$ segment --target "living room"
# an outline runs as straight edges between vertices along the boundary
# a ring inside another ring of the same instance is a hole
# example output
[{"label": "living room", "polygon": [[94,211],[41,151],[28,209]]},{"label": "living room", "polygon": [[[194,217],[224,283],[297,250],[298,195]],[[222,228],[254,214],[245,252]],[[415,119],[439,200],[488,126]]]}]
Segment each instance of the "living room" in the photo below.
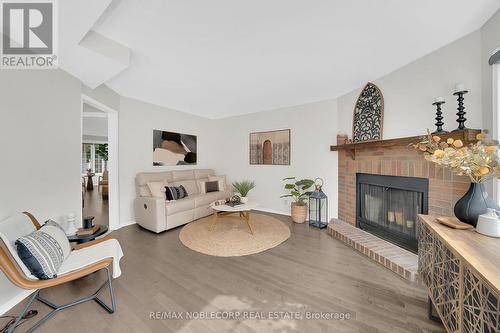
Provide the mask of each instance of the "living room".
[{"label": "living room", "polygon": [[[424,2],[367,0],[244,2],[137,2],[130,0],[60,2],[47,0],[52,14],[51,58],[58,62],[27,69],[19,50],[9,53],[15,39],[15,25],[23,20],[13,14],[2,26],[2,65],[0,69],[0,138],[4,148],[1,170],[4,178],[0,192],[0,268],[0,328],[24,332],[34,325],[37,332],[139,331],[144,332],[272,332],[500,332],[500,298],[497,262],[500,244],[495,231],[482,230],[479,221],[487,218],[486,206],[465,215],[456,210],[472,188],[498,202],[496,141],[500,93],[500,5],[496,0]],[[448,294],[446,282],[436,287],[438,250],[454,237],[469,237],[473,248],[449,245],[460,269],[443,276],[453,285],[467,286],[461,276],[470,268],[486,291],[474,313],[464,296],[437,297]],[[27,240],[41,227],[61,231],[69,254],[50,278],[37,276],[25,257]],[[360,174],[422,179],[423,189],[405,188],[421,194],[407,199],[395,190],[392,203],[382,205],[373,186],[392,188],[383,180],[361,179]],[[476,175],[460,176],[450,154],[467,147],[482,158]],[[106,118],[101,141],[85,129],[90,119]],[[1,0],[2,14],[25,10],[25,2]],[[388,234],[371,230],[369,221],[382,214]],[[437,216],[465,231],[432,224]],[[105,143],[108,151],[97,162],[96,145]],[[101,228],[99,233],[85,235],[85,228],[87,222]],[[24,30],[43,40],[47,36],[32,26]],[[400,239],[390,240],[390,230],[406,231]],[[99,211],[88,211],[91,199],[99,199]],[[85,160],[85,144],[94,145]],[[45,7],[31,9],[45,15]]]}]

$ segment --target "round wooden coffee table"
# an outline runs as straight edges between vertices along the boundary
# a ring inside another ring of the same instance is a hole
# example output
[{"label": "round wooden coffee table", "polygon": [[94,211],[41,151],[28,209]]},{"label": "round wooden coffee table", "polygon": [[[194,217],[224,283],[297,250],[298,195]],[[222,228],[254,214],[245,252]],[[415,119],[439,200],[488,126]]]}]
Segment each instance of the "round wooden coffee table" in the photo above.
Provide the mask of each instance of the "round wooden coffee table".
[{"label": "round wooden coffee table", "polygon": [[220,218],[234,217],[233,213],[234,214],[238,214],[237,216],[241,219],[245,221],[247,224],[251,234],[253,235],[253,231],[250,222],[250,212],[258,206],[254,203],[247,203],[233,206],[225,205],[212,205],[211,207],[214,211],[214,221],[210,227],[210,231],[214,229],[217,222]]},{"label": "round wooden coffee table", "polygon": [[75,242],[78,244],[80,244],[95,240],[98,237],[103,235],[108,232],[108,226],[102,225],[97,225],[101,228],[95,233],[90,235],[73,235],[67,236],[69,242]]}]

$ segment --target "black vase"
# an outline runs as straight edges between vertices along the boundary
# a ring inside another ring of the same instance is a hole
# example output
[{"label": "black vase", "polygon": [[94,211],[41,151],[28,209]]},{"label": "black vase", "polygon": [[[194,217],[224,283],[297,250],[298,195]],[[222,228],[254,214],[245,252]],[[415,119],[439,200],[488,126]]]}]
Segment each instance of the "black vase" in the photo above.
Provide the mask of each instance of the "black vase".
[{"label": "black vase", "polygon": [[480,183],[471,183],[470,187],[466,194],[462,198],[457,201],[454,208],[454,213],[457,218],[461,221],[476,227],[477,222],[479,215],[486,213],[488,207],[489,208],[500,209],[493,200],[489,197],[488,193],[484,190],[484,185]]}]

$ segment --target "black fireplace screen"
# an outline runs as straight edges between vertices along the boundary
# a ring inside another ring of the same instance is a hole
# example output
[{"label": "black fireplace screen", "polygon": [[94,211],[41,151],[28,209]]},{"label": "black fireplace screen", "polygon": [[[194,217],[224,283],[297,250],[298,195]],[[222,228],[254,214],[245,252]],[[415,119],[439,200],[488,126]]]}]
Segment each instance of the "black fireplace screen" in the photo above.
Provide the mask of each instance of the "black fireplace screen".
[{"label": "black fireplace screen", "polygon": [[417,252],[417,214],[426,214],[428,209],[427,205],[428,199],[428,180],[423,178],[409,177],[383,176],[357,173],[357,226],[365,230],[390,241],[413,252]]}]

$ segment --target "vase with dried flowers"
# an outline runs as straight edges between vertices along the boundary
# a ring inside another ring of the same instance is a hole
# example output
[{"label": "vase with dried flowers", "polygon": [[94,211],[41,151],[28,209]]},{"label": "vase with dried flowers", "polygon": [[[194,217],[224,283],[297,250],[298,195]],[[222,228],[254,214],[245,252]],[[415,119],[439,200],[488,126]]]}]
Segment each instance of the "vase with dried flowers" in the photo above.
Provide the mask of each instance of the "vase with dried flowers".
[{"label": "vase with dried flowers", "polygon": [[466,145],[459,139],[448,138],[443,141],[440,136],[429,134],[421,141],[413,145],[414,148],[423,152],[425,159],[442,167],[448,169],[453,173],[460,176],[466,176],[471,180],[471,185],[468,191],[462,198],[458,200],[454,208],[454,213],[457,218],[463,222],[476,226],[477,222],[478,216],[486,212],[488,208],[500,209],[484,189],[484,182],[493,178],[500,178],[500,168],[498,152],[499,142],[494,140],[486,141],[486,131],[484,131],[476,135],[477,142]]}]

